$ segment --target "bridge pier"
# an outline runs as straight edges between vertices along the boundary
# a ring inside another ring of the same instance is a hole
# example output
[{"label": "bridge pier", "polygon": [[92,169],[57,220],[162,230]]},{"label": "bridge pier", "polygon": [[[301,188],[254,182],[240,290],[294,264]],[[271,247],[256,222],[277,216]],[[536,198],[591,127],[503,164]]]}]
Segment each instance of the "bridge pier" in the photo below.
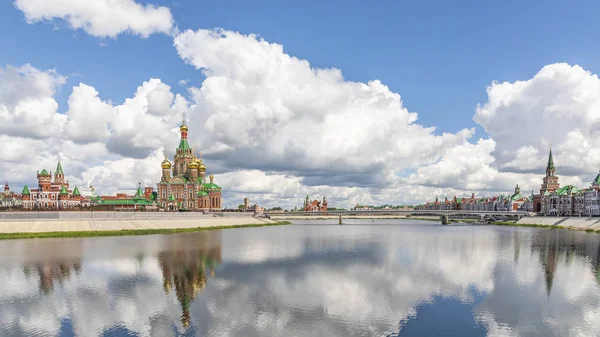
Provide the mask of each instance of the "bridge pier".
[{"label": "bridge pier", "polygon": [[448,216],[446,215],[442,215],[441,217],[441,221],[442,225],[448,225]]},{"label": "bridge pier", "polygon": [[342,225],[342,215],[339,215],[339,225]]}]

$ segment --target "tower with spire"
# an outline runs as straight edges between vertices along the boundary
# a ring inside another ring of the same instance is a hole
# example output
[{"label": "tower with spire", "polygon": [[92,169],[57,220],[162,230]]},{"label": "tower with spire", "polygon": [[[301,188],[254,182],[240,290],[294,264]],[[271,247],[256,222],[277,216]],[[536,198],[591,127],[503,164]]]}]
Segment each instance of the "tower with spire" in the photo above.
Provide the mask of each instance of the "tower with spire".
[{"label": "tower with spire", "polygon": [[55,183],[65,184],[64,183],[64,174],[60,160],[59,158],[57,165],[56,171],[55,172],[54,179]]},{"label": "tower with spire", "polygon": [[546,194],[546,192],[551,193],[557,190],[560,186],[558,180],[558,176],[556,176],[556,171],[553,159],[552,150],[550,147],[548,162],[546,170],[546,174],[544,178],[543,177],[543,182],[541,186],[540,193],[542,196]]}]

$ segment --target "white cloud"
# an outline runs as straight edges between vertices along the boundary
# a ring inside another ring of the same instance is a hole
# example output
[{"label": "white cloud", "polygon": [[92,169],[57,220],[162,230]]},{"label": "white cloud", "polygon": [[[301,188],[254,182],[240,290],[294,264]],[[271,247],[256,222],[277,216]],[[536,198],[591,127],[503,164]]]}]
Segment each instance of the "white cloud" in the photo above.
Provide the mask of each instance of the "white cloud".
[{"label": "white cloud", "polygon": [[267,42],[254,36],[223,30],[185,31],[175,38],[175,45],[180,56],[188,63],[203,71],[206,78],[201,88],[191,89],[196,114],[192,116],[193,125],[203,130],[201,141],[210,158],[220,159],[225,168],[265,169],[269,168],[303,177],[303,183],[309,185],[341,185],[380,186],[390,184],[394,172],[403,168],[415,168],[428,163],[434,163],[443,151],[461,143],[472,136],[474,129],[465,129],[456,134],[434,135],[435,129],[416,124],[417,114],[409,112],[403,105],[400,96],[377,80],[366,83],[346,81],[339,70],[314,68],[306,61],[285,54],[281,45]]},{"label": "white cloud", "polygon": [[544,173],[549,145],[552,144],[558,175],[589,174],[597,171],[600,164],[600,81],[597,75],[585,70],[581,66],[559,63],[545,66],[531,79],[524,81],[493,83],[487,88],[488,100],[485,104],[478,106],[474,120],[485,128],[490,137],[496,142],[496,159],[503,169],[518,172],[535,172]]},{"label": "white cloud", "polygon": [[92,36],[113,38],[122,33],[128,32],[145,38],[154,33],[170,33],[174,23],[170,10],[166,7],[148,4],[143,5],[131,0],[96,0],[92,1],[80,0],[15,0],[14,5],[23,12],[28,23],[34,23],[42,21],[51,21],[57,19],[65,20],[74,29],[81,29]]},{"label": "white cloud", "polygon": [[44,138],[56,133],[60,133],[66,118],[62,115],[57,114],[58,104],[53,97],[60,86],[65,83],[65,77],[61,76],[53,70],[41,71],[28,64],[18,68],[10,66],[4,68],[0,67],[0,132],[5,135]]}]

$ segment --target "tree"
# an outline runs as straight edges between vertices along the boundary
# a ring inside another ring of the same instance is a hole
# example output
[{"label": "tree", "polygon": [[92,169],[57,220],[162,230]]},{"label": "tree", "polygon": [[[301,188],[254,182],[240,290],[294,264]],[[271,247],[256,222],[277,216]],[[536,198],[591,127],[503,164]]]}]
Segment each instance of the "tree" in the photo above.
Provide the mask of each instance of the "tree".
[{"label": "tree", "polygon": [[239,206],[238,204],[238,209],[240,210],[244,210],[245,209],[245,205],[244,204],[240,204]]}]

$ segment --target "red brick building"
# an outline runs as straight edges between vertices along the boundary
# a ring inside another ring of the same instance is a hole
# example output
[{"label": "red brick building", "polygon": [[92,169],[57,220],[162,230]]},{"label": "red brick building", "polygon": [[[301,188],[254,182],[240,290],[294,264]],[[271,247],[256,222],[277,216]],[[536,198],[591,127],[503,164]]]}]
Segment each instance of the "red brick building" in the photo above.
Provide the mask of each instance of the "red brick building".
[{"label": "red brick building", "polygon": [[323,197],[322,202],[316,199],[312,201],[309,200],[309,196],[307,195],[304,204],[304,206],[303,210],[305,211],[318,212],[316,211],[322,212],[326,212],[327,210],[327,201],[325,197]]}]

